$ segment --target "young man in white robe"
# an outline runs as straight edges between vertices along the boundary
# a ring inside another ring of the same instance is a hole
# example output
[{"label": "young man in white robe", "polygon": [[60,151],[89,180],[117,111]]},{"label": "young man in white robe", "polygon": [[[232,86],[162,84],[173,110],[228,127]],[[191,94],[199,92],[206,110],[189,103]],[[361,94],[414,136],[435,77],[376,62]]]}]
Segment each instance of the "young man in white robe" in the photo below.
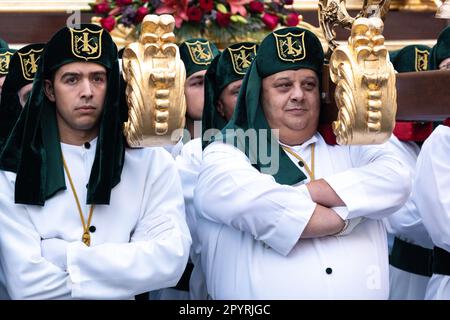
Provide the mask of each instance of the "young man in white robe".
[{"label": "young man in white robe", "polygon": [[[449,159],[450,145],[450,114],[443,124],[437,127],[423,145],[417,161],[415,179],[413,184],[412,197],[427,230],[430,235],[434,245],[432,267],[432,276],[426,289],[425,299],[444,300],[450,299],[450,198],[450,163]],[[440,34],[435,45],[432,50],[430,62],[431,69],[437,69],[447,72],[450,68],[450,27],[446,27]]]},{"label": "young man in white robe", "polygon": [[133,299],[135,295],[176,284],[184,270],[188,257],[191,240],[185,219],[181,185],[174,161],[168,153],[161,148],[128,149],[121,130],[127,115],[126,106],[121,106],[117,49],[108,33],[97,25],[82,25],[78,28],[64,28],[57,32],[48,43],[42,56],[31,95],[0,156],[0,241],[0,258],[8,292],[13,299]]},{"label": "young man in white robe", "polygon": [[424,224],[432,239],[434,244],[433,261],[433,274],[428,283],[425,299],[444,300],[450,299],[450,164],[448,156],[450,151],[450,127],[440,125],[433,132],[423,145],[417,161],[416,174],[413,186],[412,194],[415,204],[418,209]]},{"label": "young man in white robe", "polygon": [[[426,288],[431,275],[432,248],[433,244],[429,235],[423,224],[419,213],[411,197],[399,211],[383,219],[388,233],[394,237],[393,247],[390,253],[389,277],[390,281],[390,300],[424,300]],[[433,122],[397,121],[391,138],[387,144],[393,151],[414,174],[417,157],[420,151],[420,147],[423,142],[431,133],[433,129]],[[429,56],[431,48],[421,45],[410,45],[399,50],[391,61],[396,71],[401,72],[416,72],[427,71],[429,66]]]}]

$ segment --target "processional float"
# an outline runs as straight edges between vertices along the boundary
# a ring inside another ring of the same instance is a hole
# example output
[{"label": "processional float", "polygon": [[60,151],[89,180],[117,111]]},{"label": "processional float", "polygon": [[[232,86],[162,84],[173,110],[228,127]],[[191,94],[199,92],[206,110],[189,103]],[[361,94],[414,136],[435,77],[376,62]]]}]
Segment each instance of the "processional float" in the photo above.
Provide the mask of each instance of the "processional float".
[{"label": "processional float", "polygon": [[[390,0],[364,0],[360,12],[354,17],[350,16],[346,8],[346,0],[319,0],[319,14],[320,29],[313,30],[323,42],[325,39],[327,52],[323,75],[324,105],[320,121],[330,123],[339,144],[378,144],[387,141],[392,133],[396,120],[421,120],[426,121],[443,120],[450,115],[450,72],[430,71],[396,74],[390,61],[383,34],[384,20],[389,10]],[[133,147],[156,146],[172,144],[181,138],[186,107],[184,93],[185,69],[181,60],[173,31],[176,23],[171,15],[149,15],[144,18],[139,41],[131,43],[125,48],[123,56],[123,76],[126,82],[126,91],[128,107],[128,120],[125,124],[124,131],[128,144]],[[346,44],[339,44],[336,40],[335,31],[338,27],[350,30],[350,35]]]}]

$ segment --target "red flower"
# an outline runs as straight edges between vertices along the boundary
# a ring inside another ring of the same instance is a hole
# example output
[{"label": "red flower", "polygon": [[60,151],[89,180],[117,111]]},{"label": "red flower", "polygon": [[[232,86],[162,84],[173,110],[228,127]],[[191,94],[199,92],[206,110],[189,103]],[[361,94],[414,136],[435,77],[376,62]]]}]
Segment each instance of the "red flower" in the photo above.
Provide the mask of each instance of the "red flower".
[{"label": "red flower", "polygon": [[285,22],[287,26],[297,26],[299,22],[299,18],[297,13],[289,13],[286,17]]},{"label": "red flower", "polygon": [[216,19],[217,22],[220,26],[225,27],[226,27],[230,25],[230,20],[231,14],[229,13],[225,13],[225,14],[218,11],[217,10]]},{"label": "red flower", "polygon": [[267,27],[268,28],[271,30],[275,29],[279,21],[279,20],[278,16],[272,14],[266,13],[263,14],[262,20]]},{"label": "red flower", "polygon": [[264,4],[262,2],[258,1],[252,1],[249,3],[249,7],[250,11],[251,11],[255,13],[263,13],[264,11]]},{"label": "red flower", "polygon": [[100,14],[107,13],[110,9],[109,5],[105,0],[104,2],[96,4],[94,7],[94,11],[96,14]]},{"label": "red flower", "polygon": [[189,21],[196,22],[200,22],[202,18],[202,12],[200,8],[198,7],[189,7],[187,11],[187,14]]},{"label": "red flower", "polygon": [[188,0],[161,0],[161,5],[155,10],[155,14],[170,14],[174,15],[176,28],[180,28],[183,22],[188,20],[187,14]]},{"label": "red flower", "polygon": [[201,9],[205,12],[209,12],[214,8],[214,4],[213,0],[199,0],[199,5]]},{"label": "red flower", "polygon": [[103,18],[100,20],[101,26],[109,32],[113,30],[116,23],[115,19],[113,16],[109,16],[105,18]]},{"label": "red flower", "polygon": [[135,22],[138,23],[142,22],[142,21],[147,14],[149,13],[149,9],[146,7],[141,7],[137,9],[135,18]]},{"label": "red flower", "polygon": [[230,7],[231,12],[232,14],[236,14],[238,13],[242,16],[244,17],[247,16],[247,12],[245,6],[246,5],[252,1],[253,0],[226,0]]},{"label": "red flower", "polygon": [[116,0],[116,4],[119,6],[123,6],[131,4],[134,1],[132,0]]}]

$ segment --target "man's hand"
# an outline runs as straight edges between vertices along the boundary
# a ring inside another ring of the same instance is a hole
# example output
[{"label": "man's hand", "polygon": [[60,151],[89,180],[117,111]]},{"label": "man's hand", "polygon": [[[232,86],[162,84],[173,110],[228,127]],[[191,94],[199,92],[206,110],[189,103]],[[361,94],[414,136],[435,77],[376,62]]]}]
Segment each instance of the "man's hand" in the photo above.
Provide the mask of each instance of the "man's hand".
[{"label": "man's hand", "polygon": [[334,235],[340,232],[345,226],[345,222],[336,212],[329,208],[317,204],[313,214],[310,219],[308,223],[301,234],[301,238],[305,239],[310,238],[315,238],[327,236]]},{"label": "man's hand", "polygon": [[49,239],[45,239],[41,240],[41,253],[43,257],[47,260],[60,268],[65,271],[67,270],[67,248],[68,242],[64,240],[56,238],[51,238]]},{"label": "man's hand", "polygon": [[365,217],[357,217],[351,219],[345,220],[345,225],[342,229],[342,230],[335,234],[333,235],[336,236],[345,236],[351,233],[355,227],[365,220]]},{"label": "man's hand", "polygon": [[324,179],[318,179],[307,183],[307,187],[313,201],[321,205],[329,208],[341,206],[345,206],[345,204],[342,200]]}]

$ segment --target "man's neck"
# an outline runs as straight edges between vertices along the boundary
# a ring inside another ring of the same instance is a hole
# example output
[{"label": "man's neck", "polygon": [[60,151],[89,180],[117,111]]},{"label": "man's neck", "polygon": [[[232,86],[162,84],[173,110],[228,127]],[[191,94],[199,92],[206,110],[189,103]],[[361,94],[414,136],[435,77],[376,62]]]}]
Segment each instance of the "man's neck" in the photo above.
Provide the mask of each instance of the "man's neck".
[{"label": "man's neck", "polygon": [[284,134],[280,132],[279,139],[280,142],[285,145],[290,146],[294,146],[301,145],[305,142],[312,138],[314,135],[314,133],[310,134],[312,133],[302,134],[297,132],[294,134]]},{"label": "man's neck", "polygon": [[98,135],[98,131],[88,132],[83,131],[71,132],[70,133],[66,132],[61,132],[61,129],[60,131],[60,142],[71,145],[75,145],[78,146],[82,145],[87,142],[89,142],[96,138]]}]

